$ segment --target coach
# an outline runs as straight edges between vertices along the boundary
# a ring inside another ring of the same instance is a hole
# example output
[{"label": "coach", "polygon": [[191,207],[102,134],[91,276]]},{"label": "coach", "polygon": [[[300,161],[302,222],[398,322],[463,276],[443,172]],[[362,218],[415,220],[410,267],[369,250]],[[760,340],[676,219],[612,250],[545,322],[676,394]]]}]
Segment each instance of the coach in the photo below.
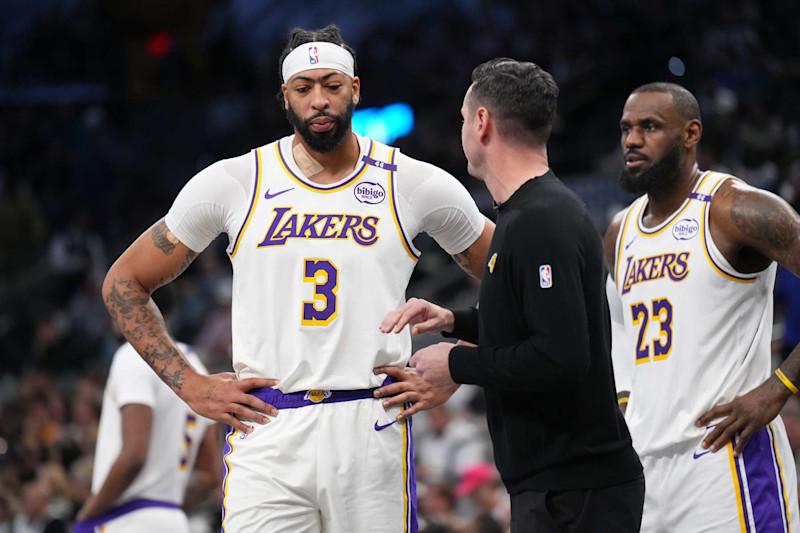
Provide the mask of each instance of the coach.
[{"label": "coach", "polygon": [[477,66],[462,106],[462,143],[471,175],[486,182],[498,210],[497,225],[482,278],[478,308],[454,312],[415,298],[385,317],[380,330],[397,332],[410,323],[414,334],[441,331],[450,336],[479,344],[475,347],[441,343],[418,351],[410,361],[417,373],[434,387],[453,387],[457,382],[483,386],[496,463],[512,500],[512,531],[639,531],[644,494],[644,477],[623,418],[617,406],[610,353],[610,320],[605,294],[601,239],[581,201],[554,174],[548,164],[546,145],[555,113],[558,88],[551,75],[534,64],[502,58]]}]

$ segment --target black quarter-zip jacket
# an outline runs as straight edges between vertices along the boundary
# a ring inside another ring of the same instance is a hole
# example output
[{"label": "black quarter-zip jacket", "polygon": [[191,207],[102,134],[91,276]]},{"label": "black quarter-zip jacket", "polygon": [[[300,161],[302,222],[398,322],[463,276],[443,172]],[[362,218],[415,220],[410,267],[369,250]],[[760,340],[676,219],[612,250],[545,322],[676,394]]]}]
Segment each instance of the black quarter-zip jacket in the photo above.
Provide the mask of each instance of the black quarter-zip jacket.
[{"label": "black quarter-zip jacket", "polygon": [[528,490],[563,490],[607,487],[642,477],[642,469],[624,419],[617,406],[611,358],[610,318],[605,293],[602,245],[599,234],[581,200],[550,172],[524,183],[498,210],[498,218],[480,288],[478,308],[456,311],[453,336],[479,345],[453,347],[448,364],[454,381],[483,386],[486,398],[488,423],[498,469],[511,495]]}]

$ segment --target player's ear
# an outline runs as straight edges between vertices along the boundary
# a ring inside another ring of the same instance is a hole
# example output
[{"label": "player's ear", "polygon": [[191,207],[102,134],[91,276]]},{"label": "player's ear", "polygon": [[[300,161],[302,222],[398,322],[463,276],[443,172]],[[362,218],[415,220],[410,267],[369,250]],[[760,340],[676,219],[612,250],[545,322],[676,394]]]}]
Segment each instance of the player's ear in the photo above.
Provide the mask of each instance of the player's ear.
[{"label": "player's ear", "polygon": [[282,84],[281,87],[281,91],[282,91],[285,110],[289,111],[288,110],[289,107],[287,93],[288,93],[288,89],[286,84]]},{"label": "player's ear", "polygon": [[352,79],[353,100],[354,105],[358,105],[360,101],[360,78],[356,76]]},{"label": "player's ear", "polygon": [[700,141],[702,134],[702,125],[699,120],[693,119],[685,124],[682,134],[684,147],[689,148],[693,147]]}]

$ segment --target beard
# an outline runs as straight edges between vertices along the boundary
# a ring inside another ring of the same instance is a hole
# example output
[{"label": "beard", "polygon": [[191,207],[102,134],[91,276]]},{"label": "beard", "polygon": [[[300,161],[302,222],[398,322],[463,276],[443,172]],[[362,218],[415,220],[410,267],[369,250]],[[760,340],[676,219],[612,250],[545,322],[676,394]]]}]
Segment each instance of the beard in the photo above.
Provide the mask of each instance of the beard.
[{"label": "beard", "polygon": [[[286,111],[288,121],[296,130],[311,150],[318,153],[328,153],[339,147],[342,143],[346,135],[351,130],[350,126],[355,105],[352,99],[343,113],[339,115],[335,115],[327,112],[320,112],[306,119],[302,118],[294,112],[289,104]],[[330,131],[317,133],[310,130],[310,125],[311,121],[320,117],[327,117],[332,119],[334,126]]]},{"label": "beard", "polygon": [[655,189],[665,189],[672,185],[678,179],[680,167],[680,146],[676,143],[657,161],[649,168],[636,172],[624,167],[620,172],[617,180],[620,186],[627,192],[637,194],[643,194]]}]

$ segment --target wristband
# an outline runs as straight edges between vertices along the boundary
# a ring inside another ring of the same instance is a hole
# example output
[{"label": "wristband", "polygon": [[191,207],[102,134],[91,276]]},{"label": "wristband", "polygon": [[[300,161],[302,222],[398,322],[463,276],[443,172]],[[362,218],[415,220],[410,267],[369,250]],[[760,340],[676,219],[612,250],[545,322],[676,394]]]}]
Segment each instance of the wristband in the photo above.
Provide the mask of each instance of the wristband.
[{"label": "wristband", "polygon": [[798,393],[798,389],[785,375],[779,367],[775,372],[775,374],[782,383],[794,394]]}]

